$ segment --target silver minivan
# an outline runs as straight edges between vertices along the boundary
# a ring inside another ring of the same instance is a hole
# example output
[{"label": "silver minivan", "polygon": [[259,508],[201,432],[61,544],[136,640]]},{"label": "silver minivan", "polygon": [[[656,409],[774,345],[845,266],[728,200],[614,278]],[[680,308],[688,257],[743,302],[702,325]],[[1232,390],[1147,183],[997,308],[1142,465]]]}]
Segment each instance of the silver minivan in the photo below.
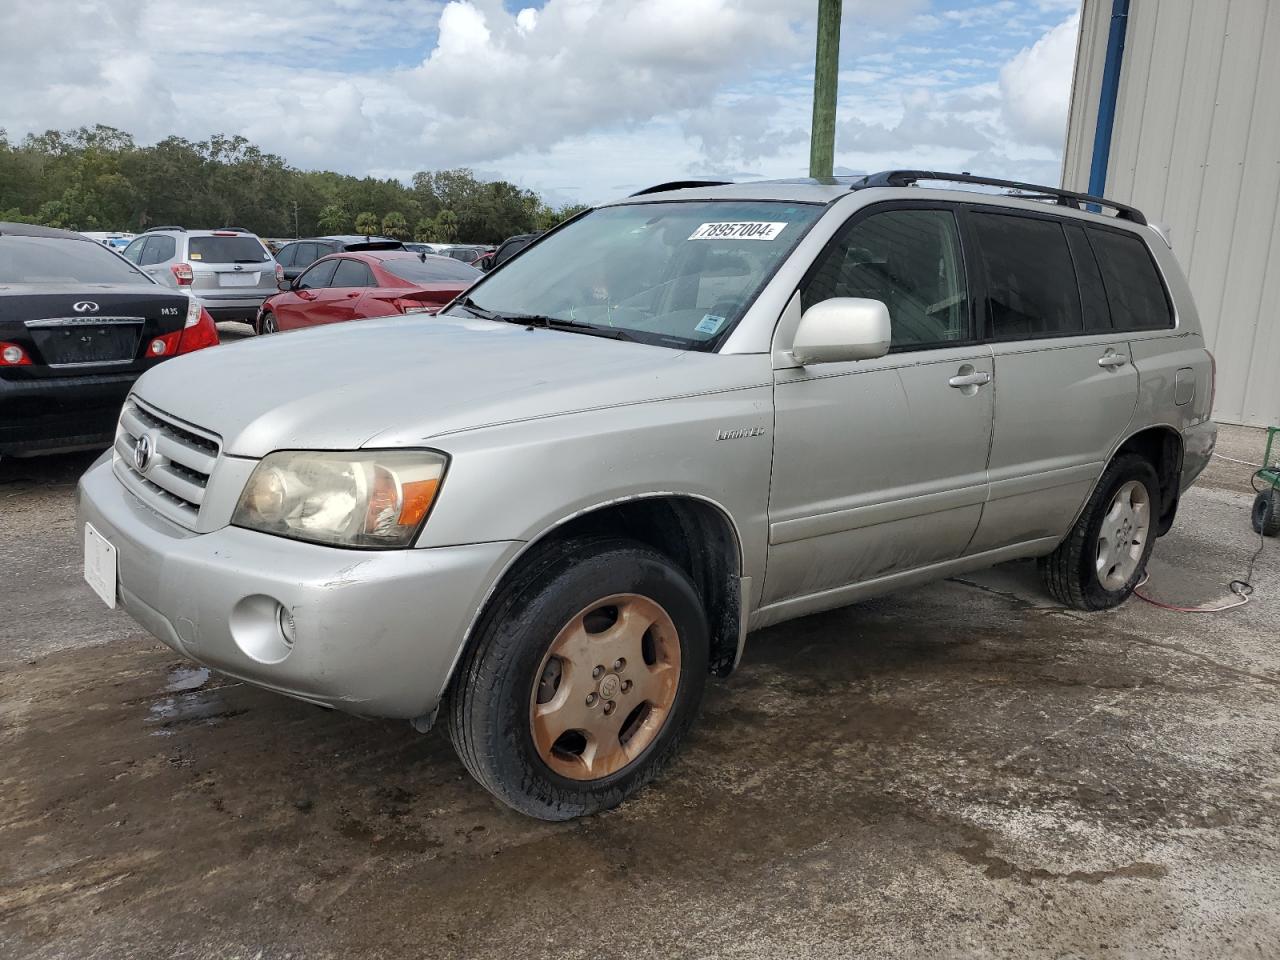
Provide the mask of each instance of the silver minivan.
[{"label": "silver minivan", "polygon": [[283,273],[266,247],[253,233],[236,228],[209,230],[189,230],[179,227],[159,227],[150,229],[132,241],[122,254],[158,282],[187,291],[217,320],[253,321],[263,301],[277,292],[277,284]]},{"label": "silver minivan", "polygon": [[661,186],[587,212],[545,234],[434,317],[373,320],[227,346],[163,365],[140,378],[121,415],[115,446],[79,482],[79,513],[89,585],[176,651],[224,673],[301,700],[358,714],[406,718],[423,731],[440,718],[476,780],[516,810],[555,820],[611,808],[655,777],[695,718],[708,675],[730,675],[751,630],[1013,558],[1038,558],[1049,594],[1072,609],[1099,610],[1124,602],[1214,448],[1213,371],[1190,292],[1168,244],[1137,209],[1060,190],[961,175],[896,171],[851,179]]}]

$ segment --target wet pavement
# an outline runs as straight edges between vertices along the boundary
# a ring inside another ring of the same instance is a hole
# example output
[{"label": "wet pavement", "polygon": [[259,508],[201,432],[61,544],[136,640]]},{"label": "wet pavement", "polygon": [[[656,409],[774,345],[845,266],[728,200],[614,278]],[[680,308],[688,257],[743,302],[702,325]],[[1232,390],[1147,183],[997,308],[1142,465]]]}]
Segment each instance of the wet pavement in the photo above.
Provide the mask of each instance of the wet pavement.
[{"label": "wet pavement", "polygon": [[[1014,564],[773,628],[753,636],[739,674],[711,685],[700,724],[662,781],[616,811],[573,824],[538,824],[506,810],[468,779],[443,735],[333,714],[229,680],[185,662],[102,605],[82,583],[72,521],[74,479],[92,457],[0,462],[0,958],[500,957],[1274,957],[1280,954],[1280,543],[1272,543],[1257,565],[1253,603],[1218,617],[1171,614],[1135,600],[1116,612],[1087,615],[1057,609],[1039,589],[1032,564]],[[1258,542],[1248,527],[1247,467],[1218,461],[1156,553],[1148,593],[1181,604],[1220,599]]]}]

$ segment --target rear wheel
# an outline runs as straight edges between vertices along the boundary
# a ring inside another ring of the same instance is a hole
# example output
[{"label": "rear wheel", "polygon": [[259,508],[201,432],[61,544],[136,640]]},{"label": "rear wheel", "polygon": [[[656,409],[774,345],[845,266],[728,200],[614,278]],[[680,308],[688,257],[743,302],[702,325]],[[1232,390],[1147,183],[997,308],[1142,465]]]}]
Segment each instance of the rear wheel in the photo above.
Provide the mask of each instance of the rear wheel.
[{"label": "rear wheel", "polygon": [[1101,610],[1119,605],[1132,593],[1142,577],[1155,542],[1155,520],[1160,514],[1158,477],[1150,463],[1140,455],[1128,454],[1116,458],[1107,468],[1071,532],[1052,554],[1040,561],[1041,574],[1050,593],[1063,605],[1083,610]]},{"label": "rear wheel", "polygon": [[698,711],[707,673],[708,630],[699,598],[687,575],[663,555],[639,543],[623,540],[573,540],[541,549],[499,594],[455,678],[447,710],[451,738],[466,767],[479,782],[511,807],[540,819],[563,820],[612,808],[648,783],[671,758]]},{"label": "rear wheel", "polygon": [[1259,492],[1256,496],[1252,511],[1252,523],[1254,531],[1261,535],[1272,536],[1280,535],[1280,491],[1272,489]]}]

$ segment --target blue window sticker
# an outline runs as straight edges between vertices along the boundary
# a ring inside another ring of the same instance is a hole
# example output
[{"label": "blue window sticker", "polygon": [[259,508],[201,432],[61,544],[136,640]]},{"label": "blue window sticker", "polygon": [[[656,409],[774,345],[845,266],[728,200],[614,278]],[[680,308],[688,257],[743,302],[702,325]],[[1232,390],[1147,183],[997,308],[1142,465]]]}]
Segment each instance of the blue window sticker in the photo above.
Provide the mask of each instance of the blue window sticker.
[{"label": "blue window sticker", "polygon": [[696,332],[709,335],[713,335],[718,331],[725,321],[724,317],[706,314],[695,327]]}]

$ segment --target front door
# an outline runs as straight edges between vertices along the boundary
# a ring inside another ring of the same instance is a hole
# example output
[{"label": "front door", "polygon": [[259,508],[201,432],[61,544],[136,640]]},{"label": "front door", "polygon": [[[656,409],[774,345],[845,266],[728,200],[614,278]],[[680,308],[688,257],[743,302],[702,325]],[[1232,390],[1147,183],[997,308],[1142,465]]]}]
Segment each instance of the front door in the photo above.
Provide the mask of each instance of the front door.
[{"label": "front door", "polygon": [[899,203],[872,206],[856,215],[822,254],[800,289],[802,308],[832,297],[866,297],[888,305],[893,333],[891,353],[881,359],[778,370],[775,375],[775,451],[770,500],[770,541],[763,598],[766,605],[829,593],[835,606],[842,588],[954,559],[964,552],[979,523],[987,491],[987,463],[993,417],[993,366],[990,348],[976,339],[956,213],[946,205]]}]

